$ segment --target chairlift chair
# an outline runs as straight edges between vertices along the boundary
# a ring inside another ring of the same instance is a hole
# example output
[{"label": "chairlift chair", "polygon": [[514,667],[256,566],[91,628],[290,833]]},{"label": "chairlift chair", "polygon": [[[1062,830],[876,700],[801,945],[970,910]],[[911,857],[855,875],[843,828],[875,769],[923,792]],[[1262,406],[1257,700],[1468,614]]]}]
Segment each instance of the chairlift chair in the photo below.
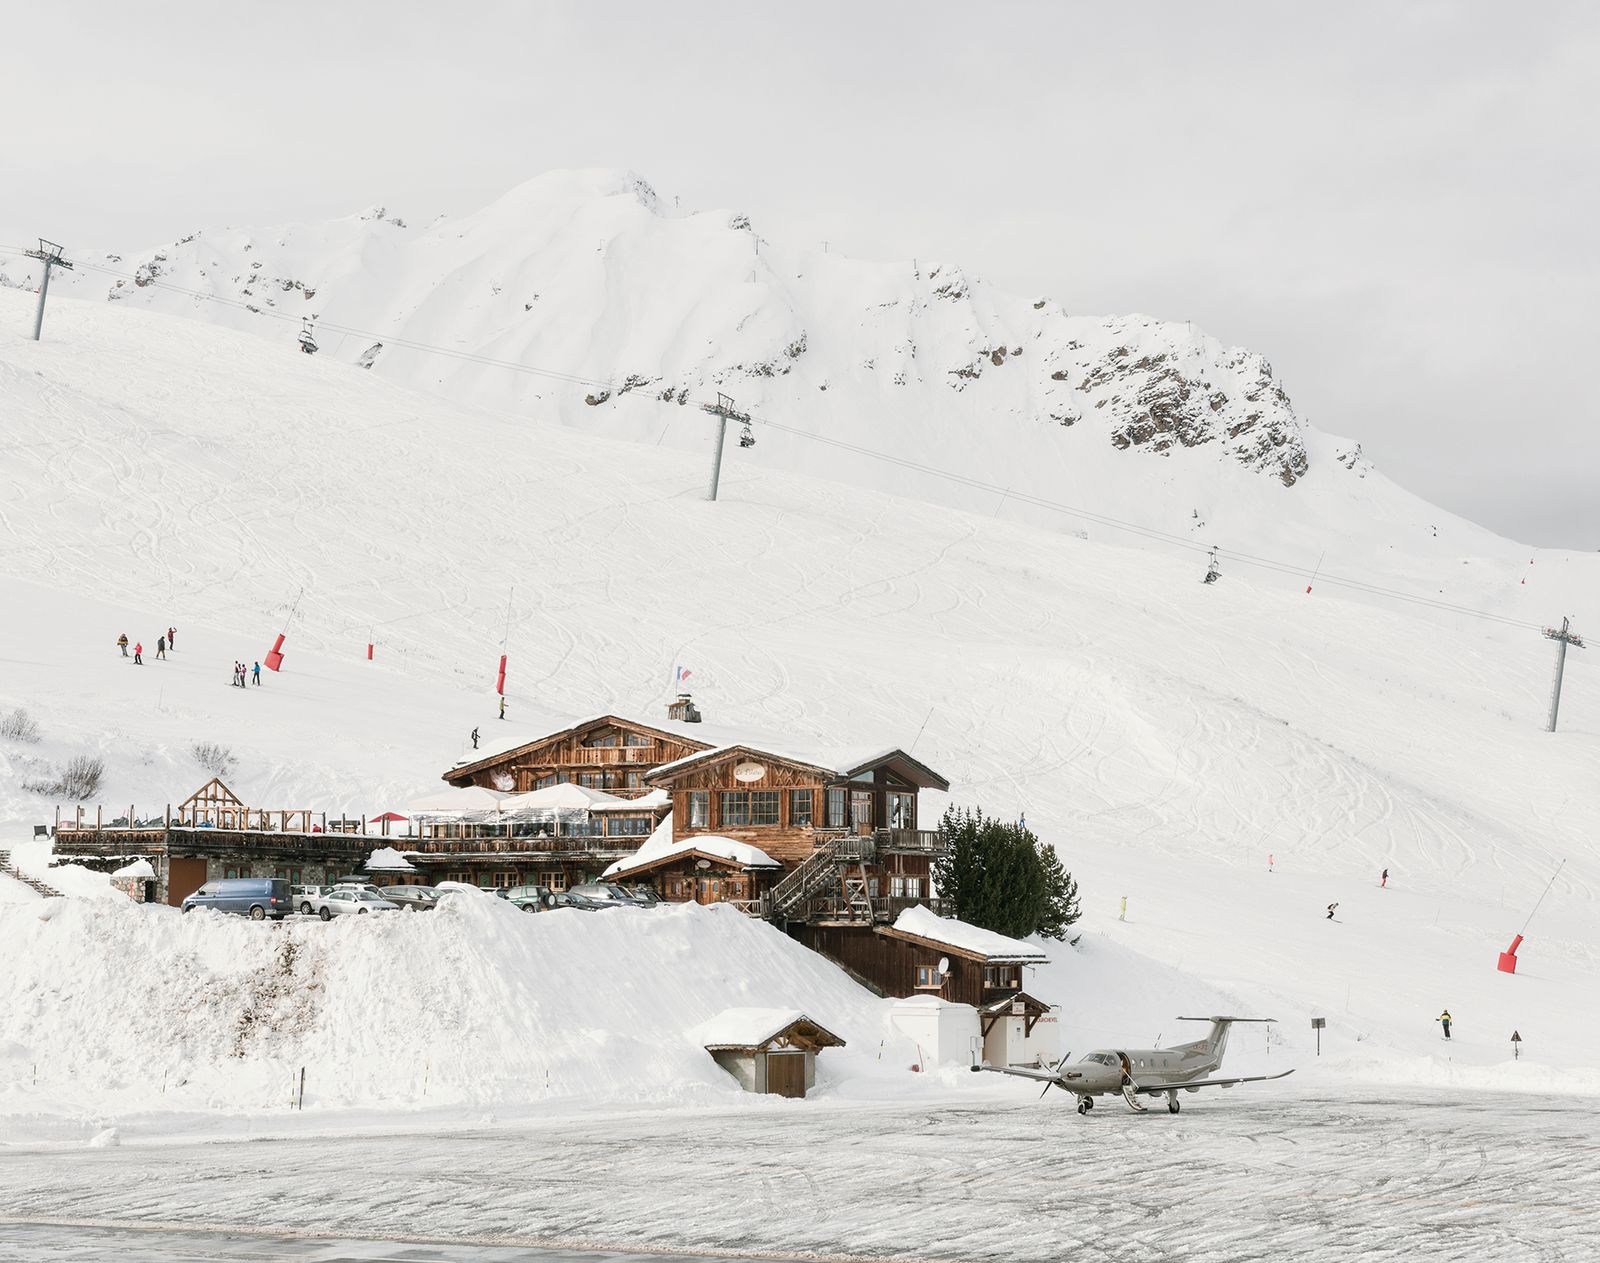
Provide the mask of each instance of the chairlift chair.
[{"label": "chairlift chair", "polygon": [[739,437],[739,445],[743,448],[749,448],[755,446],[756,440],[749,420],[744,420]]},{"label": "chairlift chair", "polygon": [[319,349],[315,340],[312,321],[308,318],[303,320],[303,326],[298,336],[299,347],[303,353],[314,355]]}]

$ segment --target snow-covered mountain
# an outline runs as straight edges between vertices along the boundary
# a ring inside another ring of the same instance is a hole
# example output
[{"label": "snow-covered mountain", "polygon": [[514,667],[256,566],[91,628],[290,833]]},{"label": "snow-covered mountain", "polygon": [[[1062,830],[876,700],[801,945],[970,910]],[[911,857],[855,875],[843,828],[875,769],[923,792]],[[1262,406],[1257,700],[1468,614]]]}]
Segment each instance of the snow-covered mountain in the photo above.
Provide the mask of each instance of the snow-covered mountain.
[{"label": "snow-covered mountain", "polygon": [[[52,299],[43,343],[27,341],[32,296],[0,290],[0,586],[9,620],[0,662],[0,716],[25,706],[41,728],[38,742],[0,737],[0,846],[27,847],[53,803],[27,788],[77,753],[105,758],[104,802],[148,811],[182,799],[210,775],[193,750],[199,741],[232,749],[230,783],[252,805],[374,814],[434,790],[478,725],[498,744],[598,713],[661,716],[678,665],[689,666],[707,721],[806,745],[905,745],[951,779],[954,799],[1028,824],[1061,848],[1085,893],[1084,943],[1037,982],[1071,1004],[1070,1048],[1159,1034],[1192,1002],[1273,1016],[1309,1071],[1310,1014],[1334,1013],[1322,1064],[1370,1077],[1464,1087],[1518,1083],[1594,1092],[1597,1021],[1572,1003],[1595,989],[1600,672],[1584,652],[1570,656],[1560,734],[1543,732],[1553,652],[1535,628],[1444,616],[1403,603],[1358,603],[1290,576],[1238,570],[1203,586],[1192,560],[1121,548],[834,482],[736,465],[720,504],[705,503],[700,456],[604,439],[424,396],[333,359],[116,304]],[[1600,622],[1595,556],[1546,552],[1508,560],[1454,559],[1438,584],[1462,604],[1495,605],[1525,621],[1568,610],[1584,631]],[[228,687],[231,662],[261,655],[288,622],[287,669],[257,690]],[[1493,966],[1564,858],[1568,862],[1533,922],[1515,979]],[[177,652],[135,667],[114,646],[176,624]],[[1443,1063],[1433,1017],[1447,1003],[1472,1031]],[[492,683],[505,641],[510,718],[496,719]],[[1512,1029],[1538,1038],[1538,1057],[1503,1066]]]},{"label": "snow-covered mountain", "polygon": [[[1151,542],[1099,519],[1133,522],[1205,546],[1272,555],[1309,570],[1370,565],[1373,555],[1431,586],[1436,567],[1463,556],[1507,558],[1522,551],[1397,489],[1363,458],[1360,446],[1306,426],[1261,353],[1226,345],[1187,325],[1134,316],[1087,316],[1050,296],[1005,294],[955,265],[928,260],[871,263],[765,239],[742,213],[678,211],[635,175],[605,171],[560,171],[537,177],[472,215],[421,222],[383,207],[332,222],[265,229],[198,229],[158,248],[79,254],[77,271],[58,275],[59,290],[247,329],[292,351],[304,320],[314,321],[323,359],[364,365],[398,383],[630,441],[705,449],[715,424],[699,406],[724,393],[757,419],[755,448],[734,450],[730,464],[796,471],[1120,542]],[[12,282],[28,283],[27,266],[10,265]],[[1101,517],[1064,514],[1063,503]]]}]

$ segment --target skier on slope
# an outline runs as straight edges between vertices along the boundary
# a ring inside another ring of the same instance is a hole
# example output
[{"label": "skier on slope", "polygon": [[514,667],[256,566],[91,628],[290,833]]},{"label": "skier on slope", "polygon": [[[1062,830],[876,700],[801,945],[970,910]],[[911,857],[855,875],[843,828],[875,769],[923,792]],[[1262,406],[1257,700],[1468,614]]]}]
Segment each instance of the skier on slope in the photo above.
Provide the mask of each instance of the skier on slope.
[{"label": "skier on slope", "polygon": [[506,709],[506,700],[503,694],[499,697],[499,719],[504,721]]},{"label": "skier on slope", "polygon": [[157,651],[156,658],[165,660],[166,652],[167,642],[165,636],[158,636]]},{"label": "skier on slope", "polygon": [[1380,885],[1382,888],[1386,888],[1387,880],[1389,873],[1389,869],[1383,868],[1381,876]]},{"label": "skier on slope", "polygon": [[175,627],[170,626],[167,630],[167,640],[169,647],[175,647]]},{"label": "skier on slope", "polygon": [[1451,1028],[1453,1019],[1447,1007],[1436,1020],[1442,1024],[1443,1032],[1443,1036],[1445,1040],[1451,1040]]},{"label": "skier on slope", "polygon": [[470,738],[474,750],[478,750],[480,737],[478,728],[476,727],[471,731]]},{"label": "skier on slope", "polygon": [[1335,919],[1335,912],[1339,904],[1336,902],[1329,904],[1327,908],[1327,917],[1330,921]]},{"label": "skier on slope", "polygon": [[260,686],[261,682],[261,667],[259,661],[254,662],[252,682],[255,686]]},{"label": "skier on slope", "polygon": [[121,652],[121,656],[128,657],[128,649],[130,642],[126,634],[120,634],[116,642]]},{"label": "skier on slope", "polygon": [[133,658],[135,665],[142,665],[142,642],[134,644]]}]

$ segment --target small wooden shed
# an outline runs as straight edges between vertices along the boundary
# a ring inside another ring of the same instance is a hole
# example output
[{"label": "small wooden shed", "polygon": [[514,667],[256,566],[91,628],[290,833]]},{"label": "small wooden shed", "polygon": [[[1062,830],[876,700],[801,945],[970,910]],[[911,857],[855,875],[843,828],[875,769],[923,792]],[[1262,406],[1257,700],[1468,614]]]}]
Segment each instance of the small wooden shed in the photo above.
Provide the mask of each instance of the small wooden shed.
[{"label": "small wooden shed", "polygon": [[691,1038],[702,1044],[713,1059],[749,1092],[803,1098],[815,1082],[815,1057],[822,1048],[845,1046],[845,1042],[798,1010],[750,1008],[730,1008],[690,1032]]}]

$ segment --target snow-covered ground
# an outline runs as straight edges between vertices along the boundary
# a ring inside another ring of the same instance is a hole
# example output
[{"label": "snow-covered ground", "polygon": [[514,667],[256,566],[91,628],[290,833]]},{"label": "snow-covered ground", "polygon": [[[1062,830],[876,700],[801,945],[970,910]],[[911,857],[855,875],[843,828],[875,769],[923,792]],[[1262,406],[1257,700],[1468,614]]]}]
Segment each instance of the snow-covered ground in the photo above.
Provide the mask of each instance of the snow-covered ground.
[{"label": "snow-covered ground", "polygon": [[[1537,631],[1234,573],[1203,587],[1197,565],[871,491],[753,470],[731,445],[719,504],[704,502],[704,456],[597,439],[531,418],[449,407],[353,369],[196,323],[53,297],[43,344],[23,338],[32,297],[0,291],[0,395],[8,456],[0,475],[0,571],[10,616],[0,655],[0,714],[24,705],[42,728],[38,744],[0,741],[0,840],[34,873],[47,861],[31,830],[53,807],[24,786],[78,752],[104,756],[108,810],[156,812],[208,779],[191,747],[214,741],[236,755],[229,781],[252,806],[376,813],[435,789],[476,725],[509,742],[600,712],[659,718],[681,664],[711,722],[783,733],[802,745],[905,745],[952,780],[952,799],[1027,823],[1061,850],[1084,893],[1083,941],[1026,979],[1028,990],[1063,1005],[1066,1048],[1177,1041],[1177,1014],[1220,1011],[1278,1017],[1272,1038],[1238,1035],[1228,1068],[1299,1065],[1298,1090],[1420,1084],[1457,1098],[1488,1088],[1599,1092],[1596,927],[1600,670],[1573,653],[1559,735],[1542,732],[1553,654]],[[594,1019],[595,1057],[576,1034],[549,1048],[531,1016],[574,988],[572,953],[540,957],[538,924],[477,935],[462,917],[422,926],[260,926],[75,900],[57,912],[0,878],[6,1026],[2,1137],[81,1130],[161,1109],[159,1069],[175,1112],[238,1108],[238,1127],[281,1111],[291,1063],[325,1066],[329,1081],[308,1083],[308,1110],[419,1106],[418,1047],[508,1054],[495,1108],[524,1109],[568,1090],[597,1103],[636,1091],[617,1067],[642,1059],[613,1014]],[[1457,560],[1445,597],[1534,621],[1600,619],[1596,557],[1540,553],[1534,566],[1495,547]],[[883,1031],[877,1003],[816,976],[805,984],[855,1036],[824,1076],[824,1099],[933,1091],[893,1062],[861,1062]],[[273,952],[292,942],[350,1001],[297,1034],[293,994],[264,995],[282,1035],[234,1054],[226,1014],[258,1000]],[[733,980],[770,930],[746,924],[709,949],[691,915],[668,914],[659,958],[628,986],[659,988],[691,964]],[[658,1041],[705,1019],[713,1002],[809,1008],[808,996],[775,995],[774,970],[696,991],[644,1027]],[[732,1083],[645,1058],[638,1093],[684,1089],[732,1098]],[[259,658],[288,620],[287,669],[256,690],[227,687],[232,660]],[[1515,978],[1493,967],[1562,859],[1568,861],[1535,920]],[[495,720],[491,688],[510,603],[510,719]],[[399,989],[441,1020],[402,1026],[384,1002]],[[1374,546],[1369,572],[1414,583],[1415,553],[1391,574]],[[64,889],[105,893],[104,878],[52,872]],[[117,656],[121,631],[145,642],[144,667]],[[615,940],[595,947],[608,969],[635,959]],[[177,624],[177,651],[154,662],[155,634]],[[1448,1005],[1459,1037],[1444,1045],[1432,1018]],[[538,1069],[592,1066],[547,1088]],[[1308,1019],[1327,1017],[1319,1063]]]},{"label": "snow-covered ground", "polygon": [[[1578,1098],[1296,1089],[1273,1084],[1198,1099],[1178,1118],[1108,1108],[1082,1120],[1061,1093],[1048,1100],[942,1099],[912,1103],[778,1102],[763,1110],[695,1107],[402,1128],[380,1135],[261,1133],[248,1142],[0,1149],[0,1181],[8,1191],[0,1240],[10,1218],[194,1226],[186,1252],[233,1226],[503,1246],[517,1244],[776,1253],[783,1257],[1039,1261],[1084,1257],[1123,1263],[1318,1260],[1479,1260],[1570,1263],[1595,1257],[1594,1138],[1600,1127],[1600,1101]],[[255,1241],[259,1252],[348,1259],[370,1254]],[[100,1238],[60,1227],[26,1238],[93,1246]],[[394,1259],[439,1257],[392,1246]]]}]

